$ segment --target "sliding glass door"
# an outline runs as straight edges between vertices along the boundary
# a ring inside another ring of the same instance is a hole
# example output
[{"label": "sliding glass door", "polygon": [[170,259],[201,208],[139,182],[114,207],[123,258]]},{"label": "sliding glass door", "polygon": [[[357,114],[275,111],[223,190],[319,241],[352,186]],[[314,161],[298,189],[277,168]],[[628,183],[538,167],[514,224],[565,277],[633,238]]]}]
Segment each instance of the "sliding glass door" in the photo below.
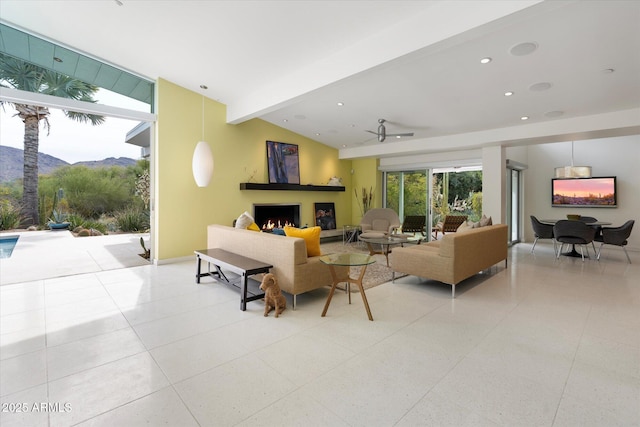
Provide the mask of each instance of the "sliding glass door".
[{"label": "sliding glass door", "polygon": [[506,173],[506,192],[507,196],[506,201],[506,220],[508,227],[508,241],[509,245],[521,242],[523,232],[523,228],[524,219],[522,215],[522,210],[523,202],[522,198],[523,178],[523,173],[528,166],[508,159]]},{"label": "sliding glass door", "polygon": [[507,169],[510,178],[507,180],[508,186],[508,193],[510,197],[508,199],[508,215],[507,215],[509,230],[509,244],[519,243],[520,239],[520,229],[519,225],[520,211],[520,171],[513,169]]},{"label": "sliding glass door", "polygon": [[482,170],[470,167],[466,170],[454,169],[431,169],[408,171],[393,171],[385,172],[384,179],[384,207],[390,208],[397,212],[402,223],[407,216],[425,216],[427,233],[439,221],[444,220],[445,215],[452,214],[466,215],[470,221],[479,221],[482,211]]},{"label": "sliding glass door", "polygon": [[385,188],[385,206],[396,211],[402,221],[406,216],[427,215],[428,197],[428,193],[427,170],[417,171],[390,172],[386,173]]}]

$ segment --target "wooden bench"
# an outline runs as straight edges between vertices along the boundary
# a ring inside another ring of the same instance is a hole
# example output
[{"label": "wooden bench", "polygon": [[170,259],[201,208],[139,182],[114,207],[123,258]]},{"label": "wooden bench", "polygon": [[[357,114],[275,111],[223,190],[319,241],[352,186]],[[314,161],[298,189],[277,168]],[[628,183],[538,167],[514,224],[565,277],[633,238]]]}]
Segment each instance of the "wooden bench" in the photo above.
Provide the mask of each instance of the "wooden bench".
[{"label": "wooden bench", "polygon": [[[246,303],[252,301],[264,298],[264,293],[252,293],[248,297],[248,282],[249,276],[262,273],[268,273],[273,266],[265,263],[217,248],[194,251],[197,261],[196,283],[200,283],[201,277],[210,276],[219,281],[225,284],[231,285],[240,289],[241,299],[240,309],[246,312]],[[201,272],[201,263],[202,259],[215,266],[216,271],[211,271],[204,273]],[[224,269],[239,275],[239,280],[230,280],[221,269]]]}]

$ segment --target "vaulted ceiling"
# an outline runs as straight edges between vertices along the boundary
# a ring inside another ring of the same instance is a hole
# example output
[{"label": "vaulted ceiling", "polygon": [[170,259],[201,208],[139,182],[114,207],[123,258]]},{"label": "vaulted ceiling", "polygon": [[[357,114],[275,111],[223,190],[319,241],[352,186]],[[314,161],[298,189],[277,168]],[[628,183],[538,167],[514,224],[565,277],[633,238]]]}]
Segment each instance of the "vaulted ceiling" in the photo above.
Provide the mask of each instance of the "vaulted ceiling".
[{"label": "vaulted ceiling", "polygon": [[[640,1],[401,1],[159,1],[108,0],[87,2],[61,1],[0,0],[0,19],[4,23],[152,80],[163,78],[226,104],[230,124],[258,117],[338,149],[342,158],[370,156],[384,157],[467,149],[496,144],[515,145],[640,133]],[[386,120],[386,133],[413,132],[415,136],[398,139],[389,137],[381,143],[368,130],[376,131],[380,117]]]}]

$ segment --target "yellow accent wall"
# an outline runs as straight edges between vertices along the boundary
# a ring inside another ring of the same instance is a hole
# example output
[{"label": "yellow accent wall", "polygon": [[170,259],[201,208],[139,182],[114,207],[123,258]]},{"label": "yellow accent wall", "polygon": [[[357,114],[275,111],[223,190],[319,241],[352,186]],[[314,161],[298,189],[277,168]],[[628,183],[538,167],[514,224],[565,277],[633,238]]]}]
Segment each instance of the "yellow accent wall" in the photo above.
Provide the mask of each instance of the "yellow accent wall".
[{"label": "yellow accent wall", "polygon": [[[354,171],[351,182],[353,187],[350,191],[352,200],[352,224],[359,224],[362,217],[362,192],[363,186],[369,192],[372,188],[374,194],[372,207],[382,207],[382,173],[378,170],[379,164],[379,160],[375,158],[366,158],[364,159],[356,159],[352,160],[352,167]],[[358,198],[356,198],[354,188],[357,192]]]},{"label": "yellow accent wall", "polygon": [[[352,221],[351,160],[339,160],[337,150],[259,119],[254,119],[238,125],[226,124],[226,105],[204,98],[204,139],[202,119],[203,96],[160,78],[157,83],[157,132],[154,144],[154,165],[156,169],[155,202],[155,259],[159,261],[192,255],[194,250],[206,248],[206,226],[214,223],[230,225],[244,211],[252,212],[254,203],[301,203],[301,223],[314,224],[313,204],[317,202],[334,202],[336,207],[336,218],[338,229]],[[239,183],[247,182],[268,183],[266,140],[297,144],[299,148],[300,176],[301,184],[325,185],[332,176],[342,177],[346,192],[280,191],[239,190]],[[191,170],[192,155],[198,141],[204,140],[210,145],[214,158],[214,172],[209,187],[201,188],[196,186]]]}]

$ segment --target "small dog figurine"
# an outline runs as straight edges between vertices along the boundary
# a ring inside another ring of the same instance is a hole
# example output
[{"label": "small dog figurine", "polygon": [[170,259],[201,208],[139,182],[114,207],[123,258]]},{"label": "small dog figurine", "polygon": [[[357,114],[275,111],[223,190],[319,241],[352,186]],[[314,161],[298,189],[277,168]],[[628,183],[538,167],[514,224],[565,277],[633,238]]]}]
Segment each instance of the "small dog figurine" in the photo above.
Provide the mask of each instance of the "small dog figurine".
[{"label": "small dog figurine", "polygon": [[274,274],[269,273],[264,276],[260,287],[265,293],[265,305],[264,316],[267,317],[269,312],[273,309],[275,309],[275,316],[276,318],[283,312],[286,307],[286,299],[282,294],[276,278]]}]

